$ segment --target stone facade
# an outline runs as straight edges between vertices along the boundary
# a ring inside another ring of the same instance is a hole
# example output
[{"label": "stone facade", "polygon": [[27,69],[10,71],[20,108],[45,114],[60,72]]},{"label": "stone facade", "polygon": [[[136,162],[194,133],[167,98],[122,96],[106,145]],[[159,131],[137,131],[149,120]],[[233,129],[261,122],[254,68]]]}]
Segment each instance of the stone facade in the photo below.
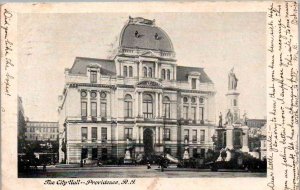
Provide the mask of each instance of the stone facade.
[{"label": "stone facade", "polygon": [[131,158],[135,158],[139,155],[159,155],[165,152],[179,158],[183,157],[184,147],[188,146],[190,157],[204,157],[207,150],[213,148],[212,136],[214,132],[215,118],[215,89],[213,83],[202,68],[178,66],[172,43],[168,35],[160,28],[156,26],[155,21],[139,18],[129,18],[128,22],[124,27],[121,32],[118,52],[113,60],[77,57],[71,69],[65,69],[65,86],[59,100],[60,161],[66,161],[66,163],[79,163],[82,159],[89,160],[116,158],[124,158],[126,150],[130,151]]}]

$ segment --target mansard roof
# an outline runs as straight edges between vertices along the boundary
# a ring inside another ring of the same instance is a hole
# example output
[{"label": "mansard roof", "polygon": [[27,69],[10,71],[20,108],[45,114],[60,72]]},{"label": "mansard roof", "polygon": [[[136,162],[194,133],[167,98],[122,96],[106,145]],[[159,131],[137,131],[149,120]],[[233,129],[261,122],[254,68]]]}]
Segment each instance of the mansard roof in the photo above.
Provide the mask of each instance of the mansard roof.
[{"label": "mansard roof", "polygon": [[205,72],[203,68],[195,67],[178,66],[177,67],[177,81],[188,81],[188,77],[189,73],[194,72],[199,72],[200,74],[200,82],[203,83],[213,83],[212,81]]},{"label": "mansard roof", "polygon": [[134,48],[154,50],[161,51],[174,52],[173,46],[171,41],[167,33],[160,28],[154,25],[155,21],[151,21],[143,18],[137,17],[139,18],[130,18],[129,23],[125,25],[121,32],[120,39],[120,47],[129,48]]},{"label": "mansard roof", "polygon": [[101,66],[101,68],[100,73],[104,75],[116,75],[116,69],[114,60],[103,59],[99,59],[82,57],[76,57],[73,65],[69,73],[74,74],[86,74],[87,68],[90,65],[97,65]]}]

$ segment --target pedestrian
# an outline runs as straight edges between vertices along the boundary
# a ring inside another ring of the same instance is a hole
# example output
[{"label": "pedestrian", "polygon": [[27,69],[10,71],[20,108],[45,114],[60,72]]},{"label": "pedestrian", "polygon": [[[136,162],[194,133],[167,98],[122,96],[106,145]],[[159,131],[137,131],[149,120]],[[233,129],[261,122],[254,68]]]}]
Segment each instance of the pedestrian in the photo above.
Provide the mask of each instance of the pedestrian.
[{"label": "pedestrian", "polygon": [[151,169],[151,166],[150,162],[147,162],[147,169]]}]

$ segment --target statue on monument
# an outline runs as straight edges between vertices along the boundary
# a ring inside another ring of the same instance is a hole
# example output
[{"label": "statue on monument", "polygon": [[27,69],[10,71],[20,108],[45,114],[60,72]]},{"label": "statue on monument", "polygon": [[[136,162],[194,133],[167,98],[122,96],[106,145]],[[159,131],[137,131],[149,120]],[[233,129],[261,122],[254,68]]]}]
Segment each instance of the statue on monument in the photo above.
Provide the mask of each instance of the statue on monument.
[{"label": "statue on monument", "polygon": [[226,115],[226,124],[229,125],[233,124],[233,116],[230,110],[231,109],[229,109]]},{"label": "statue on monument", "polygon": [[243,124],[246,125],[247,125],[247,114],[248,113],[244,112],[243,117]]},{"label": "statue on monument", "polygon": [[222,113],[220,111],[219,120],[219,127],[222,127]]},{"label": "statue on monument", "polygon": [[229,81],[228,85],[228,89],[231,90],[236,90],[237,86],[238,79],[237,78],[234,72],[234,66],[230,71],[230,73],[228,75],[228,83]]}]

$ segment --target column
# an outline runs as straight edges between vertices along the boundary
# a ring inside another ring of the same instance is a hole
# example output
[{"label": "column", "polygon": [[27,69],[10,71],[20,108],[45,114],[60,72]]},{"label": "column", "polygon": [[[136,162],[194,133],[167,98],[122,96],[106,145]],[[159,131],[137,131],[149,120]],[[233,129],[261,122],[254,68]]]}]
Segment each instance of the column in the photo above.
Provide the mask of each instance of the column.
[{"label": "column", "polygon": [[141,130],[140,131],[141,143],[143,143],[143,127],[140,127]]},{"label": "column", "polygon": [[140,96],[139,107],[140,105],[139,116],[142,117],[143,117],[143,112],[142,108],[143,104],[143,96],[142,92],[140,92]]},{"label": "column", "polygon": [[233,149],[233,127],[231,126],[227,126],[226,129],[226,148]]},{"label": "column", "polygon": [[192,144],[192,129],[189,129],[189,144]]},{"label": "column", "polygon": [[135,94],[134,103],[135,107],[134,112],[134,116],[137,117],[139,116],[139,106],[138,108],[139,102],[139,94],[137,91]]},{"label": "column", "polygon": [[177,78],[176,79],[177,69],[175,63],[174,65],[174,70],[173,72],[174,76],[173,78],[176,82]]},{"label": "column", "polygon": [[158,144],[159,143],[158,140],[159,135],[158,128],[160,128],[156,126],[155,131],[155,143]]},{"label": "column", "polygon": [[161,78],[161,70],[159,64],[157,64],[158,68],[158,74],[157,78]]},{"label": "column", "polygon": [[208,108],[208,98],[204,98],[204,118],[203,119],[206,124],[207,121],[205,120],[208,120],[209,109]]},{"label": "column", "polygon": [[120,76],[123,76],[123,63],[122,62],[118,63],[120,64]]},{"label": "column", "polygon": [[139,145],[141,142],[141,129],[142,128],[138,127],[138,139],[137,137],[138,140]]},{"label": "column", "polygon": [[249,152],[248,141],[248,134],[249,130],[248,126],[243,126],[242,129],[242,131],[244,135],[242,137],[242,142],[243,140],[242,145],[242,151],[245,152]]},{"label": "column", "polygon": [[159,115],[158,114],[159,107],[157,106],[159,106],[158,103],[159,99],[158,101],[158,94],[156,91],[155,96],[155,118],[158,118]]},{"label": "column", "polygon": [[100,102],[100,91],[97,91],[97,95],[96,99],[97,103],[97,109],[96,107],[97,111],[97,115],[101,118],[100,111],[101,113]]},{"label": "column", "polygon": [[160,143],[163,143],[163,133],[164,135],[163,127],[160,127]]},{"label": "column", "polygon": [[90,120],[91,118],[91,112],[90,97],[90,90],[87,90],[87,120]]},{"label": "column", "polygon": [[158,78],[158,62],[156,60],[155,65],[155,78]]},{"label": "column", "polygon": [[115,118],[113,117],[115,116],[118,109],[115,109],[113,112],[113,108],[115,108],[115,102],[116,104],[115,95],[115,90],[113,89],[111,89],[111,94],[110,99],[111,107],[110,105],[111,110],[110,108],[111,112],[110,110],[111,116],[111,118]]},{"label": "column", "polygon": [[199,97],[196,97],[196,123],[200,123],[199,118],[199,113],[200,115],[199,110]]},{"label": "column", "polygon": [[162,98],[162,93],[159,93],[159,117],[162,117],[163,113],[162,115],[162,103],[163,105],[162,101],[163,97]]},{"label": "column", "polygon": [[111,91],[108,91],[107,94],[107,118],[111,118],[111,103],[112,105],[111,96]]},{"label": "column", "polygon": [[142,63],[143,62],[139,61],[139,78],[140,80],[143,76],[142,67]]}]

